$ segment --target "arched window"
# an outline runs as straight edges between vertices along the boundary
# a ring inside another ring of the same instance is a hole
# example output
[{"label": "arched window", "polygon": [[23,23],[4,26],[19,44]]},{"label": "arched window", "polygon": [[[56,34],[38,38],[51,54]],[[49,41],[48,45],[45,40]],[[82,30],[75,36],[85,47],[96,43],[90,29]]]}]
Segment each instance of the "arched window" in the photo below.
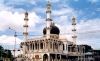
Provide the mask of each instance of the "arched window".
[{"label": "arched window", "polygon": [[33,45],[33,51],[34,49],[34,43]]},{"label": "arched window", "polygon": [[27,46],[27,50],[29,50],[29,44],[25,45]]},{"label": "arched window", "polygon": [[55,41],[53,44],[53,49],[55,49]]},{"label": "arched window", "polygon": [[43,43],[40,43],[40,49],[43,49]]},{"label": "arched window", "polygon": [[32,49],[32,44],[30,44],[30,49]]},{"label": "arched window", "polygon": [[50,42],[50,48],[52,48],[52,42]]},{"label": "arched window", "polygon": [[55,45],[55,49],[58,49],[58,46],[56,42]]},{"label": "arched window", "polygon": [[65,50],[64,47],[64,43],[63,46],[63,50]]},{"label": "arched window", "polygon": [[35,49],[37,49],[37,43],[35,43]]}]

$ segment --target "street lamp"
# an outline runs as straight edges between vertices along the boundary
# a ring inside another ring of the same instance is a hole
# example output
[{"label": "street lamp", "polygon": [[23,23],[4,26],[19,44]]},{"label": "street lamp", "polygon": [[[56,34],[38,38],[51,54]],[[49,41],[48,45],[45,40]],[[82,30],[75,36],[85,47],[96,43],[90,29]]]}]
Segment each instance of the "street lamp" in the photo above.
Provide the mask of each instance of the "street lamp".
[{"label": "street lamp", "polygon": [[9,27],[10,30],[14,31],[15,42],[14,45],[14,51],[13,49],[14,53],[14,57],[15,57],[16,45],[16,41],[17,33],[16,35],[17,32],[13,29]]}]

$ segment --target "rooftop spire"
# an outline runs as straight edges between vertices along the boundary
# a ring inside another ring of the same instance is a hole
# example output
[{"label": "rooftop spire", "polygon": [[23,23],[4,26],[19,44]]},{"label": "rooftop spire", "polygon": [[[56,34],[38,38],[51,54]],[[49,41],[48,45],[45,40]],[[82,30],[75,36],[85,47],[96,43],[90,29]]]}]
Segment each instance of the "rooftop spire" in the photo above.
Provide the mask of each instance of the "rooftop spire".
[{"label": "rooftop spire", "polygon": [[51,5],[50,0],[48,0],[47,5],[46,11],[47,17],[47,19],[51,19]]}]

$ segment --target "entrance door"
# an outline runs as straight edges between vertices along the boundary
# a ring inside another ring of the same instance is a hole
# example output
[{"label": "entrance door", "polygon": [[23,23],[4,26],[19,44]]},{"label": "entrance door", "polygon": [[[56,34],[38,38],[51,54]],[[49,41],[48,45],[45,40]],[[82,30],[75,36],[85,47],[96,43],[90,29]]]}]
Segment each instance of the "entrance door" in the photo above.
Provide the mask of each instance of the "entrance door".
[{"label": "entrance door", "polygon": [[49,55],[45,54],[43,56],[43,61],[48,61],[48,56]]}]

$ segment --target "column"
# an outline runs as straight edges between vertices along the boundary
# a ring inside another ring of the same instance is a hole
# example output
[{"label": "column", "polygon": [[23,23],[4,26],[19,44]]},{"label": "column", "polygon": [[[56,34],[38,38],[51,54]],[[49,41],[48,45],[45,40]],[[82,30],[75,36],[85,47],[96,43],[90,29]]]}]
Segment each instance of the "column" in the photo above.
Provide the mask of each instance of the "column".
[{"label": "column", "polygon": [[50,41],[48,41],[48,51],[50,51]]},{"label": "column", "polygon": [[39,51],[39,42],[37,42],[37,45]]},{"label": "column", "polygon": [[59,45],[57,40],[57,51],[59,51]]},{"label": "column", "polygon": [[53,40],[52,43],[52,51],[54,51],[53,44]]},{"label": "column", "polygon": [[35,49],[35,43],[33,41],[33,52]]},{"label": "column", "polygon": [[30,41],[28,45],[29,45],[29,53],[31,50],[31,46]]},{"label": "column", "polygon": [[37,42],[34,42],[34,50],[36,50],[36,48],[35,43]]},{"label": "column", "polygon": [[64,51],[66,51],[66,44],[64,44]]},{"label": "column", "polygon": [[60,61],[62,61],[61,54],[60,56]]},{"label": "column", "polygon": [[68,44],[66,44],[66,50],[68,54]]},{"label": "column", "polygon": [[58,53],[60,49],[59,41],[58,44]]},{"label": "column", "polygon": [[40,49],[40,39],[39,41],[39,51]]},{"label": "column", "polygon": [[31,45],[32,46],[31,49],[33,53],[33,41]]},{"label": "column", "polygon": [[48,54],[48,61],[50,61],[50,54]]},{"label": "column", "polygon": [[45,42],[43,40],[43,52],[45,49]]},{"label": "column", "polygon": [[58,61],[57,56],[57,54],[55,54],[55,60]]}]

